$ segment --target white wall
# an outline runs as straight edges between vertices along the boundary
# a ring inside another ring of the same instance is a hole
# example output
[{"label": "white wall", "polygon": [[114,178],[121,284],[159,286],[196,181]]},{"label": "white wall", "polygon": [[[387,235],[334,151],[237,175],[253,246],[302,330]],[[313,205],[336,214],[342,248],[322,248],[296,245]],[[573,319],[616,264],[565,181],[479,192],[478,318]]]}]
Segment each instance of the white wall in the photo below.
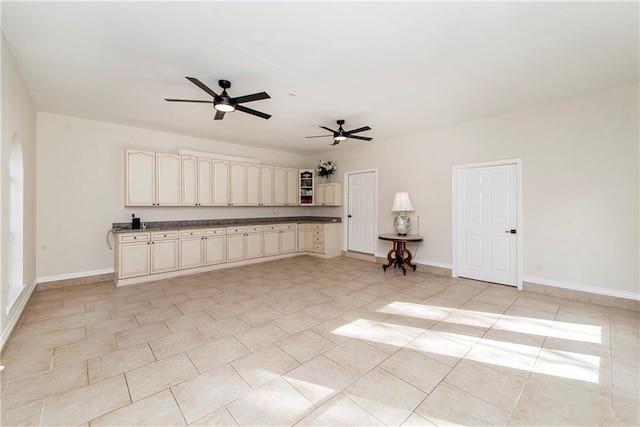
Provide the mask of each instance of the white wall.
[{"label": "white wall", "polygon": [[[412,136],[383,141],[375,138],[371,144],[348,140],[349,148],[332,151],[311,158],[311,163],[321,159],[336,161],[339,170],[334,180],[342,180],[343,172],[378,167],[379,233],[393,232],[390,207],[395,191],[408,191],[415,208],[422,213],[420,232],[426,240],[418,249],[418,260],[435,265],[450,266],[452,261],[452,167],[456,165],[512,158],[522,158],[523,223],[520,227],[523,241],[524,280],[545,284],[558,283],[611,290],[613,294],[639,297],[639,174],[638,85],[617,89],[426,131]],[[384,256],[389,249],[384,242],[379,242],[376,255]],[[375,124],[371,124],[371,136],[375,137]],[[416,227],[416,211],[411,216]]]},{"label": "white wall", "polygon": [[126,148],[178,154],[180,148],[261,159],[264,164],[294,167],[307,167],[306,156],[207,140],[119,125],[38,112],[38,208],[37,235],[38,257],[37,269],[39,281],[113,271],[113,252],[106,246],[105,237],[113,222],[129,222],[132,213],[146,221],[204,219],[306,215],[308,208],[286,208],[282,207],[270,208],[248,207],[240,208],[218,207],[164,207],[124,208],[125,173],[124,168]]},{"label": "white wall", "polygon": [[[1,168],[1,196],[0,223],[2,239],[0,246],[1,271],[0,304],[0,326],[1,334],[0,347],[4,344],[19,315],[28,296],[35,285],[36,273],[36,141],[36,112],[34,106],[4,35],[1,38],[1,107],[1,119],[2,123],[0,156]],[[9,154],[12,141],[17,136],[22,143],[24,174],[24,188],[23,277],[23,282],[26,286],[19,298],[14,302],[8,314],[6,309],[8,300],[8,242],[6,238],[8,229],[8,218],[9,184],[8,180],[9,162]]]}]

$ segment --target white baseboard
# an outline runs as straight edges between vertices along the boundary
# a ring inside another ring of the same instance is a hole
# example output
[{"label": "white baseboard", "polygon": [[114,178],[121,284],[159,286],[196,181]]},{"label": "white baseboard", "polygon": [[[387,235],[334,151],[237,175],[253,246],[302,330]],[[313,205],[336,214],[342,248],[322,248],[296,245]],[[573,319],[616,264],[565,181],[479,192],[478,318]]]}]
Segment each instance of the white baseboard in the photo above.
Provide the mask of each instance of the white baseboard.
[{"label": "white baseboard", "polygon": [[522,278],[524,282],[528,282],[548,286],[565,289],[590,293],[632,300],[640,301],[640,293],[636,293],[624,291],[621,291],[575,283],[559,281],[558,280],[541,278],[529,276],[523,276]]},{"label": "white baseboard", "polygon": [[30,286],[26,287],[11,308],[7,326],[2,332],[0,339],[0,352],[2,351],[18,321],[26,306],[26,305],[35,289],[37,284],[37,280],[34,280]]},{"label": "white baseboard", "polygon": [[93,276],[105,274],[110,274],[115,272],[114,268],[108,268],[106,269],[96,270],[64,274],[60,275],[45,276],[37,279],[37,283],[44,283],[62,280],[74,279],[76,278]]}]

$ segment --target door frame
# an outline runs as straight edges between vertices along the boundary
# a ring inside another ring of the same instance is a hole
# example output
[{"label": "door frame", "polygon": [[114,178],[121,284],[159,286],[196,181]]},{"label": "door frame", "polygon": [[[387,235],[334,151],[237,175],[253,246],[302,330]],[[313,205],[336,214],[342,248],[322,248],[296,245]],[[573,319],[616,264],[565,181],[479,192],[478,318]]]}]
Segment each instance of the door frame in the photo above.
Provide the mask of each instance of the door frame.
[{"label": "door frame", "polygon": [[523,197],[522,188],[522,158],[500,160],[458,165],[454,165],[452,169],[452,237],[452,277],[458,277],[458,243],[458,236],[460,232],[458,220],[458,172],[465,169],[510,165],[515,165],[517,178],[518,182],[516,187],[517,195],[517,222],[518,220],[517,231],[518,235],[517,242],[517,277],[516,282],[518,290],[522,290],[522,269],[523,261],[522,256],[523,250],[522,250],[524,230],[524,226],[522,216],[522,201]]},{"label": "door frame", "polygon": [[[374,227],[375,233],[378,233],[378,207],[377,203],[378,199],[378,168],[371,168],[365,169],[344,172],[343,183],[344,181],[343,202],[344,209],[342,217],[343,227],[342,252],[349,252],[349,223],[348,219],[349,199],[349,179],[350,175],[373,172],[374,176],[374,213]],[[377,242],[374,246],[374,251],[373,255],[377,257]]]}]

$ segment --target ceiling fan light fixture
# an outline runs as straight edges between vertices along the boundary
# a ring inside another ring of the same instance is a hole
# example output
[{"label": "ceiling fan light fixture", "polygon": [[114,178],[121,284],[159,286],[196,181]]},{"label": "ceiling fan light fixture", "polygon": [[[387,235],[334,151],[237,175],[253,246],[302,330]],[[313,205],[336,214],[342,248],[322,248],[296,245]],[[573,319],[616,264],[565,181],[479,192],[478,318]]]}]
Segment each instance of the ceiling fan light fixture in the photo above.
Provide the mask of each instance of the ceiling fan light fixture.
[{"label": "ceiling fan light fixture", "polygon": [[343,135],[338,135],[333,138],[337,141],[343,141],[347,139],[347,136]]},{"label": "ceiling fan light fixture", "polygon": [[235,111],[235,106],[231,101],[227,99],[222,98],[218,100],[215,100],[214,104],[214,108],[218,111],[224,112],[226,113]]}]

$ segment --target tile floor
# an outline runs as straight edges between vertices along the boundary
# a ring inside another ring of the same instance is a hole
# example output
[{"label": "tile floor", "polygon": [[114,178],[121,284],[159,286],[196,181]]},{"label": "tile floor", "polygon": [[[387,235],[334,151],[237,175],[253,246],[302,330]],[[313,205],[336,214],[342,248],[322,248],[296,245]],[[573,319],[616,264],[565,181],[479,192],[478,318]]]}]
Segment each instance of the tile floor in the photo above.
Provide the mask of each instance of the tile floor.
[{"label": "tile floor", "polygon": [[308,257],[294,258],[121,288],[109,282],[36,292],[2,359],[2,425],[111,426],[140,425],[356,425],[639,425],[639,313],[519,292],[513,288],[422,273],[383,272],[379,264],[347,258],[324,260]]}]

